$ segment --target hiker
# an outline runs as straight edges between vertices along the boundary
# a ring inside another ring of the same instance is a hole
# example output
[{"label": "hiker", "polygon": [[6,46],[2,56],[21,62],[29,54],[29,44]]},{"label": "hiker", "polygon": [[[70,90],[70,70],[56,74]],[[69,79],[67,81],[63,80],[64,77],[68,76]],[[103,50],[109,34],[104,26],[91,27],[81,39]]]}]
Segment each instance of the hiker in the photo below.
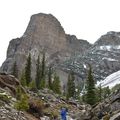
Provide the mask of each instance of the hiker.
[{"label": "hiker", "polygon": [[66,119],[66,115],[67,113],[66,108],[61,108],[61,114],[60,112],[61,116],[61,119],[64,120],[68,120]]},{"label": "hiker", "polygon": [[110,120],[110,115],[106,112],[103,118],[103,120]]}]

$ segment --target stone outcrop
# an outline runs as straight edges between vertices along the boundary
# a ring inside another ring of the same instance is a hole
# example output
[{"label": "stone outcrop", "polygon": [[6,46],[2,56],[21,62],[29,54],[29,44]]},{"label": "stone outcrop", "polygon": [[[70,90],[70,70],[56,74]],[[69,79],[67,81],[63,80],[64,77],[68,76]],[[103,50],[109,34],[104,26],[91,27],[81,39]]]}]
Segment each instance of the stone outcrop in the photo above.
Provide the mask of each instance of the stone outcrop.
[{"label": "stone outcrop", "polygon": [[13,76],[9,75],[0,75],[0,87],[2,88],[6,88],[10,89],[12,94],[15,95],[16,93],[16,87],[20,85],[19,81]]},{"label": "stone outcrop", "polygon": [[46,54],[46,58],[47,64],[53,64],[58,65],[56,64],[60,63],[74,55],[79,54],[83,54],[91,45],[86,41],[82,40],[78,40],[75,36],[71,35],[66,35],[64,30],[60,23],[53,15],[49,14],[46,14],[40,13],[38,14],[32,15],[29,23],[27,28],[25,32],[21,38],[14,39],[10,41],[9,46],[7,52],[7,57],[5,61],[2,65],[1,70],[2,71],[10,73],[11,71],[12,66],[14,62],[15,61],[16,61],[20,71],[21,72],[25,65],[28,54],[31,53],[32,61],[32,76],[34,76],[35,67],[36,63],[36,60],[39,54],[40,54],[44,51]]}]

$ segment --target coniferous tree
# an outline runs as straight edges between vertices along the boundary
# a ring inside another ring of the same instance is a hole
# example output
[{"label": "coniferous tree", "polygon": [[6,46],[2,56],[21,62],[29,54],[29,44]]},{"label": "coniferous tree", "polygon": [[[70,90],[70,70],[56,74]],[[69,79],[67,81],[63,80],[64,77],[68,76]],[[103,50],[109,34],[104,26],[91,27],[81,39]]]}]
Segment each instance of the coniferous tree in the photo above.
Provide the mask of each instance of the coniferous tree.
[{"label": "coniferous tree", "polygon": [[31,81],[31,55],[30,53],[27,59],[27,62],[25,68],[25,74],[26,84],[28,87]]},{"label": "coniferous tree", "polygon": [[20,79],[21,85],[25,87],[26,85],[25,73],[23,69]]},{"label": "coniferous tree", "polygon": [[44,80],[45,78],[45,53],[43,51],[42,63],[41,68],[42,66],[41,76]]},{"label": "coniferous tree", "polygon": [[12,73],[11,74],[15,76],[17,79],[18,77],[18,67],[16,61],[15,61],[12,68]]},{"label": "coniferous tree", "polygon": [[19,100],[21,99],[22,91],[21,92],[21,87],[19,85],[16,90],[16,99]]},{"label": "coniferous tree", "polygon": [[36,88],[39,89],[40,87],[41,74],[40,61],[39,55],[38,57],[36,67],[36,73],[35,80]]},{"label": "coniferous tree", "polygon": [[86,85],[87,83],[86,88],[86,93],[87,91],[86,96],[86,102],[91,105],[94,105],[96,103],[96,99],[95,88],[95,84],[92,73],[92,69],[90,65],[89,64],[89,68],[87,80]]},{"label": "coniferous tree", "polygon": [[103,90],[103,99],[107,98],[109,96],[111,92],[109,88],[109,86],[107,87],[105,87],[101,90]]},{"label": "coniferous tree", "polygon": [[50,66],[48,70],[48,88],[51,89],[52,89],[52,67]]},{"label": "coniferous tree", "polygon": [[59,76],[57,76],[56,72],[54,75],[54,80],[52,86],[54,87],[52,88],[55,93],[60,94],[61,94],[61,88],[60,83]]},{"label": "coniferous tree", "polygon": [[74,81],[75,79],[74,74],[75,73],[71,72],[70,73],[68,76],[67,90],[67,99],[71,98],[69,97],[74,97],[75,93],[75,85]]},{"label": "coniferous tree", "polygon": [[101,83],[98,88],[96,90],[96,98],[98,102],[101,102],[102,100],[102,90]]},{"label": "coniferous tree", "polygon": [[18,111],[18,118],[16,119],[21,119],[19,115],[20,111],[25,111],[29,109],[28,98],[27,94],[23,93],[20,86],[18,86],[16,90],[16,97],[17,101],[15,102],[14,106]]},{"label": "coniferous tree", "polygon": [[36,88],[36,85],[35,80],[32,80],[29,85],[30,90],[34,91],[38,90]]},{"label": "coniferous tree", "polygon": [[45,73],[45,53],[43,51],[43,55],[41,65],[41,77],[40,86],[41,90],[43,88],[45,88],[45,83],[46,85],[45,80],[45,76],[46,78]]},{"label": "coniferous tree", "polygon": [[20,100],[18,100],[15,104],[15,108],[19,111],[25,111],[29,109],[28,98],[28,96],[26,94],[22,94]]}]

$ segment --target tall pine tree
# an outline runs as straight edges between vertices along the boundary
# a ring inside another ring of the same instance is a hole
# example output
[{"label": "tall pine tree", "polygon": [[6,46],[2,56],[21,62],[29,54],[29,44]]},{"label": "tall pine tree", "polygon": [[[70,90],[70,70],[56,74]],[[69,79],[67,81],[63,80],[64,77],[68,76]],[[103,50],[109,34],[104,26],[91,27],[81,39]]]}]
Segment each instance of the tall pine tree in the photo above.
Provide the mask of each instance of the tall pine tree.
[{"label": "tall pine tree", "polygon": [[39,89],[40,87],[41,74],[40,61],[40,57],[38,56],[36,67],[36,73],[35,80],[36,88]]},{"label": "tall pine tree", "polygon": [[22,86],[26,86],[26,82],[25,75],[24,69],[21,74],[20,81]]},{"label": "tall pine tree", "polygon": [[92,69],[90,65],[89,65],[88,78],[87,76],[86,87],[86,102],[91,105],[94,105],[96,103],[96,99],[95,88],[95,84],[92,73]]},{"label": "tall pine tree", "polygon": [[54,80],[52,86],[54,87],[52,88],[55,93],[60,94],[61,94],[61,88],[60,83],[59,76],[57,76],[56,72],[54,75]]},{"label": "tall pine tree", "polygon": [[53,67],[49,66],[48,73],[48,88],[51,89],[52,89],[52,75],[53,71],[52,73],[52,68]]},{"label": "tall pine tree", "polygon": [[101,84],[97,87],[99,88],[96,88],[97,93],[96,91],[96,93],[97,101],[100,102],[102,101],[102,89]]},{"label": "tall pine tree", "polygon": [[26,84],[28,87],[31,81],[31,54],[28,55],[30,56],[28,56],[25,68],[25,76]]},{"label": "tall pine tree", "polygon": [[17,79],[18,77],[18,67],[16,61],[13,63],[12,72],[11,74],[14,75]]},{"label": "tall pine tree", "polygon": [[45,71],[45,67],[46,69],[45,62],[45,52],[43,52],[43,55],[41,65],[41,77],[40,86],[41,90],[43,88],[45,88],[45,76],[46,78]]},{"label": "tall pine tree", "polygon": [[42,63],[41,68],[42,66],[41,77],[44,78],[45,78],[45,52],[43,52]]},{"label": "tall pine tree", "polygon": [[67,89],[67,99],[71,98],[69,97],[74,97],[75,93],[75,84],[74,79],[75,81],[74,73],[72,72],[70,72],[68,76]]}]

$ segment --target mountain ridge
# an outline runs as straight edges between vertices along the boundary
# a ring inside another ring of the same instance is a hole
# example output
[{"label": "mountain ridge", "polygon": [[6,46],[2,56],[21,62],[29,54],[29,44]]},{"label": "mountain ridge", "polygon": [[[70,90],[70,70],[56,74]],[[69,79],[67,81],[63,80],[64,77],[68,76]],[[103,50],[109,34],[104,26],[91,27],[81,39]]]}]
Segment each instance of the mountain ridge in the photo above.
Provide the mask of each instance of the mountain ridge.
[{"label": "mountain ridge", "polygon": [[49,64],[53,64],[57,65],[57,64],[62,62],[67,59],[77,54],[83,54],[91,45],[89,42],[77,39],[76,36],[72,35],[67,35],[64,30],[59,21],[53,15],[49,14],[46,14],[40,13],[38,14],[32,15],[28,25],[22,37],[20,38],[14,39],[10,41],[7,52],[7,57],[3,64],[2,63],[1,70],[2,72],[6,72],[10,73],[13,65],[14,61],[16,61],[19,69],[20,69],[20,73],[23,70],[28,54],[31,53],[32,61],[32,74],[33,78],[35,76],[35,72],[34,72],[36,68],[35,69],[36,62],[38,55],[42,53],[44,51],[46,54],[46,58],[48,62],[46,63]]},{"label": "mountain ridge", "polygon": [[11,71],[14,61],[16,61],[21,75],[21,72],[24,68],[27,57],[29,53],[31,53],[32,61],[32,77],[34,78],[35,74],[36,64],[37,57],[44,51],[46,54],[46,59],[47,63],[46,65],[48,66],[52,64],[55,68],[62,80],[61,81],[63,82],[67,80],[67,75],[70,70],[72,70],[75,74],[77,76],[76,79],[80,81],[85,81],[86,79],[88,68],[88,64],[91,64],[93,71],[94,79],[98,81],[102,80],[106,77],[114,72],[118,71],[120,68],[120,32],[115,32],[113,31],[107,32],[107,34],[101,36],[94,44],[90,44],[88,41],[79,39],[74,35],[66,34],[63,27],[61,25],[59,21],[53,15],[49,14],[40,13],[38,14],[32,15],[28,25],[22,37],[20,38],[14,39],[10,41],[9,46],[7,52],[7,57],[0,69],[1,72],[4,72],[11,73]]},{"label": "mountain ridge", "polygon": [[60,65],[61,69],[65,70],[69,69],[70,70],[72,69],[74,72],[80,76],[81,80],[85,80],[87,75],[87,68],[88,64],[91,64],[93,71],[94,79],[97,80],[102,80],[106,77],[114,72],[118,71],[120,69],[119,65],[120,67],[120,43],[119,32],[108,32],[107,34],[103,35],[87,50],[86,51],[84,55],[79,55],[68,60],[62,64]]}]

